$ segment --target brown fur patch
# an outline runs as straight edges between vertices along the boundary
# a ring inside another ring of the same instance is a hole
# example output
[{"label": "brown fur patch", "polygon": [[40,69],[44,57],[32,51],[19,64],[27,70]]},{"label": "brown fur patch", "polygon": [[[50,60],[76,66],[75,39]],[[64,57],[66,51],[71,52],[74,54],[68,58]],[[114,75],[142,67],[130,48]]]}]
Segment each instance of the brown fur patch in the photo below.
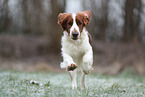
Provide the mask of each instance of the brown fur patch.
[{"label": "brown fur patch", "polygon": [[84,26],[88,25],[90,20],[91,14],[90,10],[88,10],[83,12],[79,12],[78,11],[77,16],[80,21],[81,19],[83,23],[83,27]]},{"label": "brown fur patch", "polygon": [[77,14],[76,17],[76,22],[79,28],[79,29],[81,33],[84,26],[83,19],[81,15]]},{"label": "brown fur patch", "polygon": [[64,13],[60,13],[58,16],[58,24],[61,26],[62,30],[67,30],[65,31],[70,32],[70,29],[73,23],[73,20],[71,14]]},{"label": "brown fur patch", "polygon": [[88,33],[89,41],[90,44],[92,44],[92,37],[90,33]]}]

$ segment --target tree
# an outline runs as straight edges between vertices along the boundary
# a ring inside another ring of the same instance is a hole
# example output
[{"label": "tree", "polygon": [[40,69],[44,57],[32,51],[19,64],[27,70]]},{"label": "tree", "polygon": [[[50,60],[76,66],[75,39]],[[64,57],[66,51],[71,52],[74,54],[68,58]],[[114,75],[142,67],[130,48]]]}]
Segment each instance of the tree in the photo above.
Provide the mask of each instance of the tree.
[{"label": "tree", "polygon": [[50,31],[49,36],[51,37],[49,37],[51,41],[50,43],[51,43],[50,47],[52,51],[56,52],[57,53],[61,52],[60,51],[60,42],[61,34],[62,32],[60,27],[57,23],[57,17],[59,13],[64,12],[65,8],[65,3],[66,1],[65,0],[61,1],[62,5],[60,4],[58,0],[51,0],[51,5],[52,13],[49,18],[49,21],[50,25],[49,26],[50,30],[48,31]]},{"label": "tree", "polygon": [[138,41],[139,39],[139,25],[140,19],[141,5],[141,0],[126,0],[125,9],[125,18],[124,31],[122,39],[124,41]]},{"label": "tree", "polygon": [[89,31],[93,33],[91,34],[95,34],[92,36],[96,36],[94,38],[101,40],[105,40],[106,36],[106,31],[108,23],[108,4],[109,0],[90,0],[92,1],[83,0],[84,5],[83,3],[85,9],[90,9],[92,12],[92,14],[91,27],[89,27]]},{"label": "tree", "polygon": [[8,31],[9,27],[11,23],[11,20],[9,16],[9,9],[8,4],[9,0],[4,0],[2,3],[1,9],[1,13],[0,14],[2,15],[0,19],[1,23],[0,21],[0,29],[3,31]]}]

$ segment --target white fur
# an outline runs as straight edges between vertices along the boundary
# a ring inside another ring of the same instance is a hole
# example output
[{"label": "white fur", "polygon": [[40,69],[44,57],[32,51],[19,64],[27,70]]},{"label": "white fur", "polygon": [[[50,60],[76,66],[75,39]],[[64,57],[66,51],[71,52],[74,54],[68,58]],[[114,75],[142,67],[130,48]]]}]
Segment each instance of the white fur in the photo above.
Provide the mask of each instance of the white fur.
[{"label": "white fur", "polygon": [[72,13],[73,23],[72,27],[70,29],[70,35],[72,38],[72,33],[74,29],[78,32],[79,32],[79,36],[78,36],[79,38],[80,34],[79,28],[76,23],[75,19],[76,15],[75,13]]},{"label": "white fur", "polygon": [[[65,34],[62,36],[62,40],[61,43],[62,47],[61,51],[62,49],[63,62],[61,62],[60,67],[64,69],[66,69],[68,65],[72,64],[73,63],[77,65],[78,67],[79,68],[75,68],[77,69],[73,71],[69,71],[72,82],[72,88],[77,88],[76,78],[77,72],[76,74],[77,70],[82,70],[80,71],[82,71],[82,75],[81,88],[82,88],[87,85],[85,85],[85,80],[86,74],[88,74],[93,68],[92,69],[93,59],[93,54],[92,47],[89,42],[88,32],[85,27],[84,27],[82,31],[78,40],[72,40],[71,38],[66,31],[62,32]],[[73,14],[72,15],[74,20],[74,22],[70,31],[70,32],[75,28],[77,30],[80,28],[76,27],[77,25],[75,21],[75,18],[74,17],[77,15]]]}]

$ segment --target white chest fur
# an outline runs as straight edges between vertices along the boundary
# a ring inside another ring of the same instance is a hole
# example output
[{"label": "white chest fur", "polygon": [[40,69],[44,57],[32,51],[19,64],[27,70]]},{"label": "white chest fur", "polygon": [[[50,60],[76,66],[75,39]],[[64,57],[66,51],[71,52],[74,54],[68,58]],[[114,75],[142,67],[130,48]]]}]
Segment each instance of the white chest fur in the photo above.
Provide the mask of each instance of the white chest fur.
[{"label": "white chest fur", "polygon": [[84,29],[81,33],[81,35],[80,39],[76,40],[73,40],[68,36],[67,32],[64,32],[64,36],[62,38],[62,53],[66,53],[72,56],[72,57],[76,57],[84,54],[86,54],[84,53],[91,49],[93,48],[91,47],[89,42],[88,33],[85,29],[84,27]]},{"label": "white chest fur", "polygon": [[83,65],[84,61],[87,61],[87,64],[89,64],[88,66],[92,65],[93,61],[93,59],[92,54],[93,56],[92,48],[89,42],[88,34],[87,30],[84,29],[86,28],[84,28],[79,39],[77,40],[72,40],[67,33],[67,32],[64,31],[64,36],[62,38],[62,47],[61,51],[62,49],[63,62],[61,64],[61,68],[66,68],[68,64],[69,65],[71,63],[76,63],[79,67]]}]

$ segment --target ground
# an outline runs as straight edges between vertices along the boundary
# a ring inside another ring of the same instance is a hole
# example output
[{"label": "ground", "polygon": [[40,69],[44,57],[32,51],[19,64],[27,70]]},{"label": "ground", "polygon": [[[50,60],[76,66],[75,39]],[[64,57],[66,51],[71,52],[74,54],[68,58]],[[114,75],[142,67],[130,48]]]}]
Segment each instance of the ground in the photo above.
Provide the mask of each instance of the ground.
[{"label": "ground", "polygon": [[[1,70],[0,73],[0,95],[4,97],[8,97],[6,96],[13,97],[18,97],[22,96],[31,97],[38,97],[42,96],[51,97],[133,97],[145,97],[145,77],[140,75],[136,75],[132,70],[126,70],[122,72],[118,75],[113,76],[101,75],[94,73],[90,73],[92,74],[88,75],[87,84],[88,88],[83,90],[80,89],[80,73],[78,76],[78,88],[74,90],[71,89],[71,85],[69,76],[68,74],[63,72],[59,73],[41,72],[25,72],[15,71]],[[34,84],[29,83],[31,80],[38,81],[38,82],[43,85]]]}]

